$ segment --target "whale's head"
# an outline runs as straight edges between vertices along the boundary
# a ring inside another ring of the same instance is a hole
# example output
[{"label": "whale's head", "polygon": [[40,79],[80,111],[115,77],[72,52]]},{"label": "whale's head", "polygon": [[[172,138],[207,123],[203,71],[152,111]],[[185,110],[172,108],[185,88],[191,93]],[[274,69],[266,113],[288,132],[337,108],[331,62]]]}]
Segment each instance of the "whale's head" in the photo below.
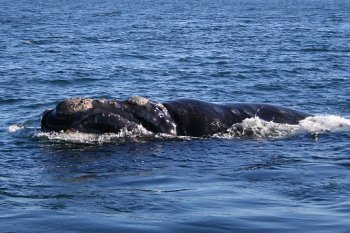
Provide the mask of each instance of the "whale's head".
[{"label": "whale's head", "polygon": [[124,100],[88,99],[90,98],[74,98],[66,99],[58,103],[54,109],[46,110],[43,114],[41,122],[41,129],[44,131],[84,132],[89,133],[115,133],[119,132],[123,129],[131,130],[141,125],[148,130],[155,133],[159,133],[176,134],[176,126],[172,118],[169,114],[167,110],[162,104],[154,102],[144,97],[135,96]]}]

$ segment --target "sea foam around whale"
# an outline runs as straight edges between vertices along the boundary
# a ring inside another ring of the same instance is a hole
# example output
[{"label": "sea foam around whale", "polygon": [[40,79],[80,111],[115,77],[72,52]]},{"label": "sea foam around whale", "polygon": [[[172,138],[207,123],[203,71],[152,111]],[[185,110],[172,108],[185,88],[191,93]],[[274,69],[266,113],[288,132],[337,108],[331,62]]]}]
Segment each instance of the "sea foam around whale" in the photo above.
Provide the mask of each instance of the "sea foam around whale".
[{"label": "sea foam around whale", "polygon": [[292,137],[298,135],[308,134],[312,134],[316,135],[321,133],[334,132],[350,131],[350,120],[339,116],[331,115],[321,115],[319,116],[309,117],[301,121],[296,125],[283,124],[271,122],[264,121],[257,117],[253,118],[246,119],[241,123],[235,124],[225,132],[213,135],[213,137],[226,138],[238,138],[242,137],[265,138],[277,138]]},{"label": "sea foam around whale", "polygon": [[[350,131],[350,120],[336,115],[318,115],[320,116],[309,117],[301,121],[296,125],[281,124],[277,123],[264,121],[257,117],[247,119],[240,123],[235,124],[226,131],[221,133],[215,134],[209,137],[210,138],[237,139],[242,138],[271,139],[286,138],[301,135],[311,134],[316,136],[323,133],[343,132]],[[34,138],[41,139],[46,139],[52,141],[62,141],[74,143],[100,144],[118,142],[142,142],[152,140],[179,139],[184,140],[194,139],[197,137],[180,136],[176,136],[164,134],[155,134],[149,131],[140,125],[136,128],[132,130],[123,129],[118,133],[95,134],[89,133],[72,132],[68,133],[64,132],[43,132],[36,128],[17,124],[15,125],[11,125],[8,129],[8,133],[19,135],[30,135]],[[33,133],[28,133],[29,131]]]}]

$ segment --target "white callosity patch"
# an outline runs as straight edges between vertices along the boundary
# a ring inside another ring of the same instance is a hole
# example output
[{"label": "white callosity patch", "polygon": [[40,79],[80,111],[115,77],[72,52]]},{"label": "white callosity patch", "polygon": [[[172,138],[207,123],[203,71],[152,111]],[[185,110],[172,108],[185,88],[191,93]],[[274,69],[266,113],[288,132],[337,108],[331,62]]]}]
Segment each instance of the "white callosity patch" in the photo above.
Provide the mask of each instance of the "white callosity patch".
[{"label": "white callosity patch", "polygon": [[149,102],[150,100],[144,97],[138,96],[131,96],[133,97],[129,97],[127,101],[132,104],[134,104],[140,106],[146,106]]},{"label": "white callosity patch", "polygon": [[73,114],[79,111],[90,109],[93,107],[93,100],[88,98],[69,98],[71,99],[66,99],[58,104],[56,108],[56,112],[59,114],[68,115]]},{"label": "white callosity patch", "polygon": [[128,98],[127,102],[132,105],[129,109],[132,113],[134,117],[135,115],[138,119],[142,119],[143,123],[147,125],[146,127],[154,132],[168,133],[175,135],[176,133],[176,125],[171,121],[173,121],[170,115],[164,105],[160,103],[154,102],[144,97],[138,96],[133,96]]}]

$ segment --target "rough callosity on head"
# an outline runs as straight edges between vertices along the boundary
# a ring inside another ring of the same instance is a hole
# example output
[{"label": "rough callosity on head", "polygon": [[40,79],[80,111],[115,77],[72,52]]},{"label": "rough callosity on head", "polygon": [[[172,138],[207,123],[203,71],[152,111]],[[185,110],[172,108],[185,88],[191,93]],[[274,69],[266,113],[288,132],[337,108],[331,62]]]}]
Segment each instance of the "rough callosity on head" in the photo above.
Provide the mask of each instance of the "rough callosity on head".
[{"label": "rough callosity on head", "polygon": [[163,104],[161,103],[155,103],[155,105],[163,111],[166,111],[167,113],[167,110]]},{"label": "rough callosity on head", "polygon": [[138,96],[131,96],[133,97],[129,97],[127,101],[132,104],[134,104],[140,106],[146,106],[149,102],[150,100],[144,97]]},{"label": "rough callosity on head", "polygon": [[93,107],[93,100],[88,98],[68,98],[70,99],[66,99],[58,104],[56,108],[56,112],[59,114],[61,114],[68,115],[73,114],[79,111],[90,109]]}]

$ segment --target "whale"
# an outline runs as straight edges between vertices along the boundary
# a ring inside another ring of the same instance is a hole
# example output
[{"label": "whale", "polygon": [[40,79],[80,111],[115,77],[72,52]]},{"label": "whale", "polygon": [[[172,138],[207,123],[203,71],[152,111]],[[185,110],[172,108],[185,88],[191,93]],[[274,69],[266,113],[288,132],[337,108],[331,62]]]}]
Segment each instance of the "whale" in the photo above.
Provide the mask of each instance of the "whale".
[{"label": "whale", "polygon": [[313,115],[286,107],[268,104],[248,103],[213,103],[200,100],[190,99],[178,99],[162,102],[157,102],[141,96],[133,96],[124,100],[112,99],[68,98],[61,101],[54,108],[44,111],[41,118],[41,130],[45,132],[53,131],[60,132],[72,132],[95,133],[101,134],[106,133],[117,133],[124,129],[128,130],[132,130],[140,126],[155,134],[160,133],[178,136],[190,136],[199,137],[208,136],[224,132],[234,125],[243,122],[245,119],[257,117],[265,121],[293,125],[297,124],[302,120]]}]

